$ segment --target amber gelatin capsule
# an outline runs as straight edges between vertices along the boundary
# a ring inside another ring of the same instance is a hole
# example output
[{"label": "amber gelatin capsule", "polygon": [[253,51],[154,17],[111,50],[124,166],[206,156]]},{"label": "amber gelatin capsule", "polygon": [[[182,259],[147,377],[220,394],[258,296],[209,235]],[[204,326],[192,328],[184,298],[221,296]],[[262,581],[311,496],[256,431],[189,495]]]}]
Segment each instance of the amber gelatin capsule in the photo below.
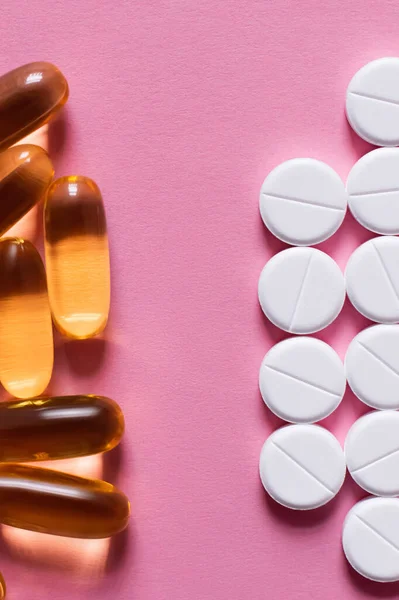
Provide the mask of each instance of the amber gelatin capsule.
[{"label": "amber gelatin capsule", "polygon": [[47,154],[42,148],[32,145],[20,145],[8,149],[0,154],[0,235],[2,235],[44,197],[53,177],[54,171],[53,166]]},{"label": "amber gelatin capsule", "polygon": [[5,238],[0,241],[0,381],[9,393],[19,398],[27,398],[41,394],[47,386],[51,377],[53,365],[53,342],[51,316],[48,299],[44,267],[40,255],[30,241],[14,238]]},{"label": "amber gelatin capsule", "polygon": [[110,301],[110,278],[109,255],[105,213],[101,194],[99,189],[92,179],[81,176],[70,176],[58,179],[51,185],[46,198],[44,215],[45,231],[45,252],[50,305],[54,321],[58,329],[66,335],[78,339],[89,338],[99,333],[104,329],[108,317]]},{"label": "amber gelatin capsule", "polygon": [[27,400],[14,400],[0,403],[0,462],[20,462],[69,458],[105,452],[115,447],[120,441],[124,431],[124,419],[120,407],[112,400],[105,397],[89,395],[35,398]]},{"label": "amber gelatin capsule", "polygon": [[22,66],[7,73],[0,77],[0,151],[12,145],[49,121],[52,117],[67,101],[69,92],[66,79],[58,68],[48,62],[34,62]]},{"label": "amber gelatin capsule", "polygon": [[125,529],[128,523],[130,509],[127,497],[113,485],[102,481],[83,478],[43,468],[12,464],[2,464],[0,468],[0,523],[24,529],[57,535],[79,538],[103,538],[111,536]]}]

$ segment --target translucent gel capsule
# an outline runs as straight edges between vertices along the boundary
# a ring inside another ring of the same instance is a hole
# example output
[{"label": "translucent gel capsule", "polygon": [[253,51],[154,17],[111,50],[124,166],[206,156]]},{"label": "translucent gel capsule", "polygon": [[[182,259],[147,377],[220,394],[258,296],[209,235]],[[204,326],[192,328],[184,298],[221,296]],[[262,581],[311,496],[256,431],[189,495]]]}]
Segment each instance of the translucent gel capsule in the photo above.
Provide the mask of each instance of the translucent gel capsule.
[{"label": "translucent gel capsule", "polygon": [[53,166],[46,152],[41,147],[30,145],[18,145],[0,153],[0,235],[2,235],[44,197],[46,191],[52,180],[54,172]]},{"label": "translucent gel capsule", "polygon": [[118,444],[124,432],[124,419],[120,407],[111,399],[99,396],[80,395],[74,396],[39,398],[27,400],[16,400],[0,403],[0,462],[20,462],[69,458],[94,454],[110,450]]},{"label": "translucent gel capsule", "polygon": [[20,67],[7,73],[0,77],[0,151],[10,146],[48,122],[53,116],[67,101],[69,93],[67,81],[61,72],[52,64],[45,62],[35,62]]},{"label": "translucent gel capsule", "polygon": [[5,597],[6,599],[6,586],[4,578],[2,574],[0,572],[0,600],[3,600]]},{"label": "translucent gel capsule", "polygon": [[110,302],[110,273],[108,243],[105,213],[101,193],[94,181],[84,176],[70,176],[57,179],[49,189],[45,205],[44,221],[45,225],[45,253],[50,303],[54,321],[58,329],[67,336],[80,339],[92,337],[103,330],[107,321]]},{"label": "translucent gel capsule", "polygon": [[130,508],[127,497],[113,485],[102,481],[83,478],[43,468],[12,464],[0,464],[0,523],[34,531],[76,538],[103,538],[111,536],[125,529],[128,523]]},{"label": "translucent gel capsule", "polygon": [[53,342],[51,316],[48,300],[45,271],[40,255],[30,242],[15,238],[0,239],[0,381],[9,393],[19,398],[27,398],[41,394],[47,386],[51,377],[53,365]]}]

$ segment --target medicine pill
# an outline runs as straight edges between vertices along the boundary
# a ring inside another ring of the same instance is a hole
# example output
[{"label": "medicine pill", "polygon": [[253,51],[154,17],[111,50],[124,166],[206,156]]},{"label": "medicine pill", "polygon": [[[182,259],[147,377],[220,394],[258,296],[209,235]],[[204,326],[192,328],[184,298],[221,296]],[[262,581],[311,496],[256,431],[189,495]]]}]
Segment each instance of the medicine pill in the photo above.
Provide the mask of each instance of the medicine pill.
[{"label": "medicine pill", "polygon": [[372,326],[362,331],[353,339],[348,348],[345,359],[345,369],[348,382],[355,395],[368,406],[378,409],[399,409],[399,325],[390,325],[386,324]]},{"label": "medicine pill", "polygon": [[395,411],[372,411],[358,419],[352,426],[347,435],[345,443],[345,456],[348,469],[352,477],[360,487],[375,495],[386,496],[399,496],[399,413]]},{"label": "medicine pill", "polygon": [[326,417],[334,411],[340,403],[344,394],[346,383],[344,368],[342,362],[334,350],[324,342],[310,337],[286,339],[272,347],[266,355],[261,366],[259,378],[260,390],[264,401],[273,413],[288,422],[309,423],[317,421]]},{"label": "medicine pill", "polygon": [[392,236],[383,236],[367,241],[355,250],[348,261],[345,274],[347,293],[351,302],[358,311],[366,317],[374,321],[382,323],[395,323],[399,321],[399,271],[397,267],[399,263],[399,239]]},{"label": "medicine pill", "polygon": [[374,232],[387,235],[399,233],[399,148],[380,148],[363,156],[354,166],[349,174],[347,182],[347,189],[349,196],[349,206],[354,217],[361,225]]},{"label": "medicine pill", "polygon": [[101,193],[94,181],[86,177],[78,176],[61,177],[54,182],[49,190],[45,205],[45,251],[50,304],[55,324],[62,333],[71,337],[81,339],[91,337],[101,332],[105,327],[108,317],[110,302],[110,272],[108,242],[105,213]]},{"label": "medicine pill", "polygon": [[307,246],[319,243],[325,240],[335,233],[343,221],[347,207],[347,195],[344,184],[338,175],[331,167],[320,161],[308,158],[300,158],[287,161],[276,167],[266,178],[262,186],[260,196],[260,212],[265,225],[276,237],[289,244],[300,246]]},{"label": "medicine pill", "polygon": [[396,83],[399,79],[399,58],[389,57],[372,61],[359,70],[352,79],[348,87],[346,98],[346,110],[348,121],[356,133],[365,140],[377,146],[399,146],[399,87]]},{"label": "medicine pill", "polygon": [[277,430],[268,438],[263,446],[260,457],[260,475],[263,486],[273,499],[287,508],[306,510],[316,508],[325,504],[337,494],[343,483],[346,471],[344,455],[340,445],[336,438],[328,431],[320,426],[307,424],[297,424],[283,427]]},{"label": "medicine pill", "polygon": [[345,287],[343,274],[333,259],[319,250],[312,248],[290,248],[277,254],[270,259],[264,268],[260,276],[258,288],[259,301],[265,314],[273,324],[288,332],[298,334],[307,334],[319,331],[331,323],[337,317],[341,310],[345,299]]},{"label": "medicine pill", "polygon": [[18,462],[61,459],[94,454],[110,450],[118,444],[124,432],[124,419],[120,407],[111,399],[99,396],[79,396],[42,397],[25,400],[16,400],[0,403],[0,462]]},{"label": "medicine pill", "polygon": [[45,271],[40,255],[30,241],[14,238],[3,238],[0,242],[0,381],[9,393],[19,398],[28,398],[39,395],[44,391],[50,381],[53,365],[53,341],[51,315],[48,300]]},{"label": "medicine pill", "polygon": [[19,145],[0,152],[0,235],[2,235],[44,197],[46,191],[52,180],[54,172],[53,166],[46,152],[41,147],[30,145]]},{"label": "medicine pill", "polygon": [[342,539],[344,553],[349,563],[360,575],[371,580],[381,582],[391,582],[399,580],[399,500],[395,498],[367,498],[357,503],[349,512],[344,520]]},{"label": "medicine pill", "polygon": [[128,523],[130,509],[128,500],[124,494],[111,484],[97,480],[92,480],[38,467],[12,464],[0,464],[0,523],[39,532],[77,538],[102,538],[111,536],[125,529]]},{"label": "medicine pill", "polygon": [[65,78],[58,68],[48,62],[34,62],[22,66],[5,74],[0,77],[0,151],[14,144],[48,122],[67,101],[69,92],[67,83]]}]

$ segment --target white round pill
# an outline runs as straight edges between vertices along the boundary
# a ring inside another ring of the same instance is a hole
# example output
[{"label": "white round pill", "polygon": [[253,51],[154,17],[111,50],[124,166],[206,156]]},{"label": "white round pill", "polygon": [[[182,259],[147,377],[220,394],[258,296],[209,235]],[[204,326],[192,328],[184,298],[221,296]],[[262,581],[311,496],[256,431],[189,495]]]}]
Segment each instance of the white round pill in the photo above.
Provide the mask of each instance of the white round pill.
[{"label": "white round pill", "polygon": [[388,410],[390,411],[373,411],[361,417],[353,424],[348,433],[345,442],[345,456],[348,469],[352,477],[360,487],[375,495],[384,496],[399,496],[399,412]]},{"label": "white round pill", "polygon": [[259,301],[264,312],[271,322],[285,331],[297,334],[304,334],[313,333],[322,329],[328,325],[337,317],[341,310],[345,299],[345,285],[343,275],[337,264],[326,254],[316,249],[304,247],[287,249],[277,254],[268,261],[260,276],[258,288]]},{"label": "white round pill", "polygon": [[294,423],[311,423],[327,417],[335,410],[341,401],[346,387],[346,382],[343,364],[334,350],[324,342],[310,337],[288,338],[273,346],[266,355],[262,363],[259,376],[259,383],[261,394],[265,403],[275,415],[287,421]]},{"label": "white round pill", "polygon": [[349,385],[356,396],[368,406],[378,409],[399,409],[399,325],[386,325],[375,325],[362,331],[353,339],[348,348],[345,359],[345,367],[346,375]]},{"label": "white round pill", "polygon": [[367,229],[380,234],[399,234],[399,148],[380,148],[363,156],[354,166],[349,174],[347,182],[347,189],[349,196],[349,207],[356,220]]},{"label": "white round pill", "polygon": [[338,493],[344,481],[346,469],[343,451],[337,439],[327,430],[317,425],[301,424],[284,426],[276,431],[265,441],[260,456],[260,475],[263,486],[272,498],[285,507],[302,510],[314,509],[327,503]]},{"label": "white round pill", "polygon": [[346,99],[346,112],[349,123],[357,134],[366,141],[379,146],[399,146],[399,58],[390,57],[376,60],[369,63],[359,70],[352,79],[348,87]]},{"label": "white round pill", "polygon": [[277,238],[289,244],[299,246],[307,246],[320,243],[334,234],[343,221],[347,207],[347,195],[344,184],[336,172],[326,164],[318,160],[307,158],[300,158],[287,161],[276,167],[266,178],[262,186],[260,196],[260,212],[265,225]]},{"label": "white round pill", "polygon": [[355,250],[348,261],[345,274],[347,294],[351,302],[358,311],[366,317],[374,321],[382,323],[395,323],[399,321],[399,239],[392,236],[383,236],[367,241]]},{"label": "white round pill", "polygon": [[351,566],[360,574],[370,580],[381,582],[399,581],[399,499],[393,498],[367,498],[357,503],[348,513],[343,524],[342,542],[344,553]]}]

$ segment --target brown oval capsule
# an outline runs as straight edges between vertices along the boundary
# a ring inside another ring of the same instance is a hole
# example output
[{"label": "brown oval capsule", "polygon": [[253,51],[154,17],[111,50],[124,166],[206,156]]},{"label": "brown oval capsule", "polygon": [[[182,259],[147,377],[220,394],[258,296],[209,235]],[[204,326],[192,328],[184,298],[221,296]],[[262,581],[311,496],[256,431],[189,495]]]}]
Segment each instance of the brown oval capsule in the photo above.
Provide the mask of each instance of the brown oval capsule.
[{"label": "brown oval capsule", "polygon": [[77,339],[89,338],[101,332],[105,327],[108,317],[110,302],[110,272],[108,242],[105,213],[101,193],[94,181],[84,176],[61,177],[53,183],[48,191],[44,210],[46,263],[50,305],[54,321],[58,329],[64,334]]},{"label": "brown oval capsule", "polygon": [[0,154],[0,235],[2,235],[44,197],[45,193],[53,178],[54,168],[47,154],[42,148],[32,145],[20,145],[8,149]]},{"label": "brown oval capsule", "polygon": [[124,431],[124,420],[122,412],[117,403],[106,397],[89,395],[35,398],[27,400],[14,400],[0,403],[0,462],[21,462],[43,460],[63,459],[94,454],[109,451],[119,443]]},{"label": "brown oval capsule", "polygon": [[22,66],[7,73],[0,77],[0,151],[12,145],[48,122],[53,116],[67,101],[69,93],[67,81],[59,69],[50,63],[44,62],[34,62]]},{"label": "brown oval capsule", "polygon": [[51,315],[48,300],[45,271],[40,255],[30,242],[15,238],[0,239],[0,381],[9,393],[19,398],[27,398],[41,394],[47,386],[51,377],[53,365],[53,341]]},{"label": "brown oval capsule", "polygon": [[68,537],[93,539],[109,537],[125,529],[128,523],[130,507],[127,497],[113,485],[102,481],[83,478],[43,468],[12,464],[2,464],[0,468],[0,523],[24,529]]}]

